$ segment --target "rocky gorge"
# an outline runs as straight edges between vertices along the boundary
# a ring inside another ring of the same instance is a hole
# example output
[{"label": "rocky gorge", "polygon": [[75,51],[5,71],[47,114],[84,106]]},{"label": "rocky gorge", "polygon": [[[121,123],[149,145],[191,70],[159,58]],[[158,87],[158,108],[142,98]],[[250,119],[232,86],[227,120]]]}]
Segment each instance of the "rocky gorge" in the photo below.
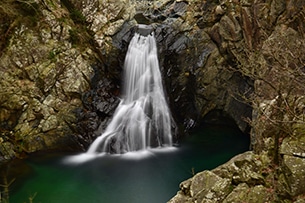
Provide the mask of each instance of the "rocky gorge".
[{"label": "rocky gorge", "polygon": [[207,114],[214,112],[232,118],[238,127],[251,136],[251,150],[234,158],[227,163],[212,170],[198,173],[192,178],[181,183],[179,193],[168,202],[304,202],[305,162],[304,84],[305,50],[305,3],[301,0],[164,0],[157,1],[132,0],[5,0],[0,3],[0,78],[0,161],[21,158],[36,151],[84,151],[105,127],[119,102],[122,68],[128,44],[136,29],[137,24],[149,24],[153,27],[158,46],[160,65],[169,102],[179,133],[175,136],[176,141],[190,130],[198,125]]}]

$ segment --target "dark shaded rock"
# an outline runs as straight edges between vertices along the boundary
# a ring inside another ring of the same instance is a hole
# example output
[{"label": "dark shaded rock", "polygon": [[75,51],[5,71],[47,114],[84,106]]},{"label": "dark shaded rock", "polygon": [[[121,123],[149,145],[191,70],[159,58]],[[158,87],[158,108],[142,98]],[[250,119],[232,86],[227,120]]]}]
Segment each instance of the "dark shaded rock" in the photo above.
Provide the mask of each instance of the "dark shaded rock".
[{"label": "dark shaded rock", "polygon": [[211,39],[209,35],[203,30],[198,30],[194,29],[191,34],[184,30],[175,29],[170,26],[160,25],[155,30],[156,36],[159,43],[159,48],[161,57],[160,62],[163,68],[164,76],[166,73],[165,82],[173,113],[179,123],[183,123],[188,128],[209,112],[214,109],[221,109],[227,112],[237,123],[240,128],[245,132],[248,128],[248,124],[240,116],[251,117],[251,107],[236,98],[239,98],[252,88],[250,82],[239,74],[235,74],[227,68],[219,52],[217,47]]},{"label": "dark shaded rock", "polygon": [[135,14],[134,18],[138,24],[149,24],[152,22],[145,16],[144,16],[143,12],[139,12]]},{"label": "dark shaded rock", "polygon": [[155,4],[153,9],[147,9],[143,14],[147,20],[148,19],[152,24],[152,22],[156,22],[160,23],[168,19],[169,18],[178,18],[184,15],[187,8],[188,2],[186,1],[165,1],[163,2]]},{"label": "dark shaded rock", "polygon": [[153,27],[149,25],[139,24],[138,24],[136,28],[136,32],[140,34],[140,35],[147,36],[153,33]]},{"label": "dark shaded rock", "polygon": [[[124,59],[125,58],[125,54],[127,50],[129,43],[135,32],[137,27],[137,23],[136,25],[135,22],[131,21],[127,22],[126,22],[122,25],[121,30],[112,37],[113,43],[114,46],[118,48],[121,52],[122,57],[121,55],[120,57]],[[120,59],[120,66],[124,65],[123,64],[123,63]]]},{"label": "dark shaded rock", "polygon": [[83,106],[85,107],[77,112],[78,118],[77,124],[78,122],[77,132],[79,135],[77,139],[81,146],[82,150],[86,150],[96,137],[99,136],[106,127],[114,112],[116,108],[119,103],[119,86],[112,80],[108,78],[104,78],[102,71],[101,64],[96,65],[98,66],[94,66],[95,74],[91,81],[92,85],[92,89],[84,93],[82,98]]},{"label": "dark shaded rock", "polygon": [[218,1],[217,1],[209,0],[211,1],[206,1],[202,3],[202,4],[198,6],[199,10],[197,11],[202,15],[198,15],[198,18],[197,23],[198,27],[202,29],[207,28],[212,26],[217,22],[219,21],[221,17],[227,9],[225,4],[219,5],[218,6]]}]

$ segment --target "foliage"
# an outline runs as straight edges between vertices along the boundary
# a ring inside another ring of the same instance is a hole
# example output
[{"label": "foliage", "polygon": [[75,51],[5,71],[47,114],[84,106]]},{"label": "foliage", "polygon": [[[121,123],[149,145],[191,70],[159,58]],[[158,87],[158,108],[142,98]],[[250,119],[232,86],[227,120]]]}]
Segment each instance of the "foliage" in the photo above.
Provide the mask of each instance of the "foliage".
[{"label": "foliage", "polygon": [[49,59],[54,62],[56,61],[56,56],[61,52],[59,50],[55,49],[51,50],[50,50],[48,58]]},{"label": "foliage", "polygon": [[76,8],[75,8],[74,4],[69,1],[71,0],[62,0],[62,2],[63,4],[70,13],[70,16],[72,20],[73,20],[75,24],[86,25],[86,19],[84,15],[83,15],[81,11]]},{"label": "foliage", "polygon": [[86,23],[86,19],[82,13],[78,10],[77,9],[73,9],[70,14],[70,16],[75,23],[81,24],[85,25]]}]

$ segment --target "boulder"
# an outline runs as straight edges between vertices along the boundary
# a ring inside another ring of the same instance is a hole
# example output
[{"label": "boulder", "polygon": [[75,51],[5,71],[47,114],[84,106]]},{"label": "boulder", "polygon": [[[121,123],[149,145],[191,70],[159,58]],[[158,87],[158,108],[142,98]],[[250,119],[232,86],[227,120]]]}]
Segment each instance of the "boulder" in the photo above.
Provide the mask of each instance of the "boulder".
[{"label": "boulder", "polygon": [[197,174],[192,178],[188,180],[181,183],[180,186],[181,191],[173,199],[169,201],[170,203],[179,202],[217,202],[221,201],[230,193],[231,189],[230,185],[231,183],[229,179],[222,178],[213,173],[209,171],[204,171]]},{"label": "boulder", "polygon": [[275,191],[272,180],[276,174],[272,174],[272,169],[268,167],[271,162],[267,154],[257,155],[249,151],[234,157],[226,163],[210,171],[206,171],[200,172],[189,179],[180,184],[180,191],[169,202],[202,202],[245,202],[271,202],[278,198],[276,194],[272,193]]},{"label": "boulder", "polygon": [[298,157],[286,155],[284,155],[283,160],[283,176],[280,180],[280,182],[283,186],[290,196],[296,196],[305,194],[305,187],[303,183],[304,183],[305,179],[305,157]]}]

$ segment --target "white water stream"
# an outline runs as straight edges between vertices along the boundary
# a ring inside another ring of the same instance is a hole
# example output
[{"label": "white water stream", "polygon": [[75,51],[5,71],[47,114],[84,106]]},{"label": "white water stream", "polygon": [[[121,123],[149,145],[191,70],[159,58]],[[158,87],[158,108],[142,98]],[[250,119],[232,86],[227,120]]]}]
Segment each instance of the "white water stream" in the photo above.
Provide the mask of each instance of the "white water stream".
[{"label": "white water stream", "polygon": [[172,146],[171,123],[171,115],[164,94],[161,75],[159,67],[156,42],[153,33],[145,36],[136,33],[130,42],[124,65],[124,72],[123,97],[113,116],[112,120],[103,134],[98,137],[92,144],[86,154],[94,154],[102,152],[111,153],[124,153],[134,151],[144,150],[149,148]]}]

